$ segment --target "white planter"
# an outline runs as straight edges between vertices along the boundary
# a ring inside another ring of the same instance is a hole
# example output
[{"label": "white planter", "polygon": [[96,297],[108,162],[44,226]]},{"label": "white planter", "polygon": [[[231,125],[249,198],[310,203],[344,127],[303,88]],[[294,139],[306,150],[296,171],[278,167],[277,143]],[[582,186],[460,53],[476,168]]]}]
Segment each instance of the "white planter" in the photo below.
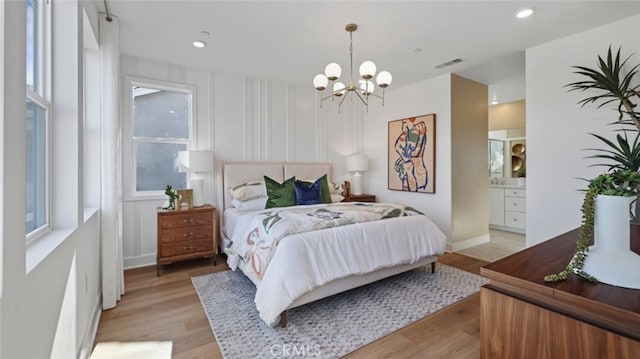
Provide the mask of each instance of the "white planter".
[{"label": "white planter", "polygon": [[630,250],[630,230],[629,207],[634,197],[598,195],[595,202],[594,246],[591,246],[584,264],[583,270],[594,277],[600,282],[626,288],[640,289],[640,256]]}]

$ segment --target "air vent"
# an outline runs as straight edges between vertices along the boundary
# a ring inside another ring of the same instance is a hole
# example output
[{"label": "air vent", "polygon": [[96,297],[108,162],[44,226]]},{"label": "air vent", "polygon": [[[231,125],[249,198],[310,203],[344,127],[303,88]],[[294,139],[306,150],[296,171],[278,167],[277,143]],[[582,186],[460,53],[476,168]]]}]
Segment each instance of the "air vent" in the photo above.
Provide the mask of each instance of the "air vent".
[{"label": "air vent", "polygon": [[463,60],[459,58],[455,58],[455,59],[450,60],[442,63],[435,66],[435,68],[440,69],[462,62]]}]

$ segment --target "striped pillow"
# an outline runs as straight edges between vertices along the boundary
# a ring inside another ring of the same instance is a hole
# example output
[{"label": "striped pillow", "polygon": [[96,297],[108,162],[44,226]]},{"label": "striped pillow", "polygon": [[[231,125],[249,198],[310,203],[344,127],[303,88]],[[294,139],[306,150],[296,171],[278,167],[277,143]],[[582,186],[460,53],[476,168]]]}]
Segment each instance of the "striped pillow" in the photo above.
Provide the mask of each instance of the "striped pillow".
[{"label": "striped pillow", "polygon": [[266,197],[266,190],[265,186],[264,181],[253,181],[244,183],[234,186],[229,189],[231,196],[235,199],[241,201],[247,201],[253,199],[259,198]]}]

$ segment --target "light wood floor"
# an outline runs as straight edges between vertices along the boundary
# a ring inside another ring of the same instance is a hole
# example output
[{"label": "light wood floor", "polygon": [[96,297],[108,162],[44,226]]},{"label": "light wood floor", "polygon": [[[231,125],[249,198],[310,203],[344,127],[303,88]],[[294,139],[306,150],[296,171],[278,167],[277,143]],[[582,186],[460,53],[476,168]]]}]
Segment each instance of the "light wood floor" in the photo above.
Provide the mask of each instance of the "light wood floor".
[{"label": "light wood floor", "polygon": [[[119,341],[173,341],[173,359],[218,358],[222,357],[202,307],[189,277],[228,269],[222,260],[218,258],[218,265],[214,267],[210,260],[199,260],[180,263],[164,267],[160,277],[156,277],[155,267],[147,267],[125,271],[126,293],[116,308],[104,311],[99,324],[96,342]],[[475,358],[480,358],[479,294],[475,294],[463,300],[393,333],[350,354],[347,358]],[[439,258],[440,262],[477,274],[486,262],[454,253],[449,253]]]},{"label": "light wood floor", "polygon": [[457,253],[489,262],[493,262],[525,249],[526,240],[525,235],[511,232],[490,229],[490,242],[457,251]]}]

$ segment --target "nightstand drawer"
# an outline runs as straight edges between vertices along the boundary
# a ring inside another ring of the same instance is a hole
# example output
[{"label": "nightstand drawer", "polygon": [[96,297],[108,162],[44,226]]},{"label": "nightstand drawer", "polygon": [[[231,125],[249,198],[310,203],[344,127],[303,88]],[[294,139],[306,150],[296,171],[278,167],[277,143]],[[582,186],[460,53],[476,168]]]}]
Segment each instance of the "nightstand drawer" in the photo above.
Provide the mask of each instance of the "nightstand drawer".
[{"label": "nightstand drawer", "polygon": [[168,229],[163,231],[161,237],[162,243],[168,243],[184,241],[199,240],[207,240],[211,241],[212,231],[212,226],[201,226],[199,227],[190,227],[175,229]]},{"label": "nightstand drawer", "polygon": [[200,252],[211,251],[213,250],[213,241],[209,239],[207,240],[191,241],[183,243],[176,243],[166,244],[162,246],[161,253],[162,257],[169,257],[182,255]]},{"label": "nightstand drawer", "polygon": [[161,228],[164,229],[180,228],[185,227],[207,225],[212,225],[212,218],[211,213],[193,213],[175,214],[169,216],[165,216],[162,220]]}]

